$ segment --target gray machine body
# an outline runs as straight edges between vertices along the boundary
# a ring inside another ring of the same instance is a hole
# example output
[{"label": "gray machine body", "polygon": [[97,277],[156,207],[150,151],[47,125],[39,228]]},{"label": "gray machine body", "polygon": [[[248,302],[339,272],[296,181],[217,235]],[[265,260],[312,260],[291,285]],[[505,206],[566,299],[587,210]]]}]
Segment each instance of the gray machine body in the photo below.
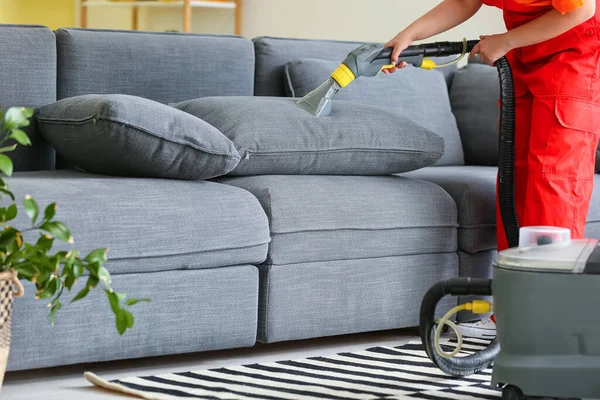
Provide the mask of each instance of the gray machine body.
[{"label": "gray machine body", "polygon": [[501,349],[493,365],[492,386],[509,385],[518,387],[526,396],[569,398],[600,398],[600,250],[599,241],[590,239],[535,247],[511,249],[499,254],[494,266],[492,287],[498,340]]}]

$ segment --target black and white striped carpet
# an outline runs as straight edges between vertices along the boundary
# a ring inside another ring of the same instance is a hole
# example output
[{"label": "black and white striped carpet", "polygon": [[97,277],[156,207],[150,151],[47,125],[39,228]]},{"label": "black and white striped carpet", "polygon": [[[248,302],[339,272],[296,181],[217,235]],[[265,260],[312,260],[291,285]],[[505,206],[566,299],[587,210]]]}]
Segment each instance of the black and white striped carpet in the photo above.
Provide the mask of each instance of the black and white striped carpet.
[{"label": "black and white striped carpet", "polygon": [[[295,400],[398,399],[439,399],[472,400],[501,399],[501,391],[490,388],[491,370],[486,370],[479,374],[460,379],[447,376],[437,369],[427,357],[420,342],[411,342],[403,346],[395,347],[373,347],[360,352],[342,353],[330,356],[256,364],[191,372],[183,372],[157,376],[145,376],[106,381],[91,373],[86,373],[85,377],[93,384],[111,390],[151,400],[200,399],[270,400],[291,399]],[[463,343],[464,355],[483,348],[488,342],[470,340]],[[451,347],[443,346],[449,352]]]}]

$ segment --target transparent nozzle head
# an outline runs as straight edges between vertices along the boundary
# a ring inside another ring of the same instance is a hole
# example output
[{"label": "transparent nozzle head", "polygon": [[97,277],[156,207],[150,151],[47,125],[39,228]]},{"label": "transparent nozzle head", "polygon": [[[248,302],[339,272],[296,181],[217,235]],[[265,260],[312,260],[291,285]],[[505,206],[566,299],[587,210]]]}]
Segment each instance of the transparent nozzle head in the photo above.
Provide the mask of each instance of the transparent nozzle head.
[{"label": "transparent nozzle head", "polygon": [[566,228],[547,226],[533,226],[527,227],[520,228],[519,245],[520,248],[539,246],[551,244],[569,244],[571,241],[571,231]]},{"label": "transparent nozzle head", "polygon": [[297,104],[302,108],[316,117],[326,116],[330,114],[331,110],[331,100],[340,89],[339,84],[334,79],[330,78],[328,80],[302,98],[297,101]]}]

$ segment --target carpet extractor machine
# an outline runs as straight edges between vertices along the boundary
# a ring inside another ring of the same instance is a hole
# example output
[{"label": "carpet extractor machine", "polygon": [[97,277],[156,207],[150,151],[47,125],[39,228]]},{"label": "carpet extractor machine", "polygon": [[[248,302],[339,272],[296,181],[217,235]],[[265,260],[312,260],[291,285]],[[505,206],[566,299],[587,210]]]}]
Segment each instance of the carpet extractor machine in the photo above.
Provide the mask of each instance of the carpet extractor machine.
[{"label": "carpet extractor machine", "polygon": [[[451,376],[462,377],[476,374],[493,366],[491,387],[502,390],[502,399],[531,399],[540,398],[569,399],[600,398],[600,241],[593,239],[571,240],[569,230],[553,227],[519,227],[514,198],[514,166],[515,102],[512,72],[508,60],[504,57],[496,62],[501,90],[498,189],[501,215],[510,248],[497,254],[493,267],[493,279],[454,278],[434,285],[425,295],[420,312],[420,336],[428,357],[442,371]],[[372,77],[392,66],[390,49],[377,44],[367,44],[353,50],[322,85],[298,101],[298,105],[316,117],[327,117],[331,111],[333,95],[359,77]],[[440,342],[443,328],[456,326],[449,319],[461,309],[483,314],[494,312],[498,335],[489,343],[483,343],[483,350],[474,353],[461,350],[462,340],[459,333],[454,351],[445,352]],[[433,69],[457,62],[474,48],[477,41],[439,42],[410,46],[401,53],[399,60],[418,68]],[[444,296],[468,296],[492,298],[491,302],[479,300],[457,306],[437,320],[437,305]],[[428,57],[445,57],[458,56],[453,62],[437,65]]]}]

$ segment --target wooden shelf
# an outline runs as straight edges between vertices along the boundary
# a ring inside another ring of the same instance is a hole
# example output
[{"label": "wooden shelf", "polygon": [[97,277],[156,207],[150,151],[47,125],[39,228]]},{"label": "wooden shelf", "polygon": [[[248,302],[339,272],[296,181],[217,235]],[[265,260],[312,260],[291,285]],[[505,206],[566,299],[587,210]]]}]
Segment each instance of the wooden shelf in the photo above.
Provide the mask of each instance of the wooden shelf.
[{"label": "wooden shelf", "polygon": [[241,16],[242,0],[220,1],[194,0],[161,1],[155,0],[127,1],[90,0],[81,0],[80,6],[81,24],[83,28],[87,28],[87,11],[89,8],[104,7],[113,7],[132,8],[133,12],[132,19],[132,25],[134,30],[138,30],[138,12],[139,8],[179,8],[183,9],[183,30],[186,34],[191,32],[191,26],[192,8],[199,8],[231,9],[235,11],[235,35],[241,35]]},{"label": "wooden shelf", "polygon": [[[89,0],[82,3],[82,7],[125,7],[129,8],[134,7],[163,8],[182,8],[185,4],[184,0],[174,1],[154,1],[150,0],[146,1],[119,1],[97,0],[98,1]],[[236,2],[232,1],[214,1],[192,0],[190,2],[192,8],[212,8],[231,9],[235,9],[237,6]]]}]

